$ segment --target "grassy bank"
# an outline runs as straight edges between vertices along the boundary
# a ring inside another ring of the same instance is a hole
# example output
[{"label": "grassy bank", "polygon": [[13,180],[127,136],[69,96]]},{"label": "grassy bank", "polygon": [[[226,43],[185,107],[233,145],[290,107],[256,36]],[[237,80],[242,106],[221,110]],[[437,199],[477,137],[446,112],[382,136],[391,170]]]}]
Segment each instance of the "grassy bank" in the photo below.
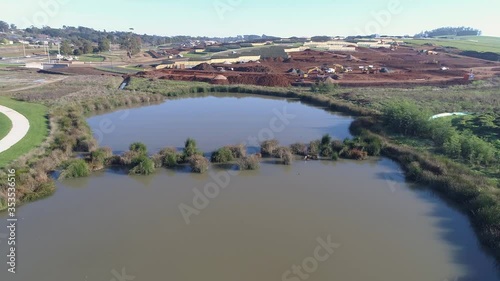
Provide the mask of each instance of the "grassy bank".
[{"label": "grassy bank", "polygon": [[[69,176],[78,176],[85,169],[80,162],[71,162],[82,154],[88,154],[96,150],[97,146],[86,120],[86,114],[100,110],[106,110],[135,104],[161,101],[165,97],[158,95],[151,95],[144,93],[130,93],[116,90],[122,79],[107,77],[86,77],[80,76],[69,78],[57,83],[45,85],[36,89],[29,89],[15,94],[13,98],[25,101],[37,102],[39,104],[17,101],[4,97],[0,97],[0,103],[17,110],[29,118],[31,125],[30,133],[33,138],[25,138],[20,145],[12,148],[23,148],[23,152],[30,152],[21,157],[21,153],[9,157],[16,160],[8,165],[16,170],[17,182],[17,191],[16,195],[19,203],[31,202],[49,195],[55,190],[54,180],[48,175],[52,172],[64,168],[72,167]],[[7,186],[3,181],[0,185],[0,210],[5,209],[5,202]],[[50,123],[50,136],[43,141],[47,134],[47,127]],[[0,178],[5,177],[5,171],[0,170]],[[39,134],[41,129],[44,134]],[[12,149],[5,152],[10,153]]]},{"label": "grassy bank", "polygon": [[0,114],[0,140],[4,138],[10,131],[12,127],[12,123],[10,119],[5,115],[1,113]]},{"label": "grassy bank", "polygon": [[16,110],[27,118],[30,124],[30,128],[25,138],[6,151],[0,153],[0,168],[4,168],[8,164],[14,160],[27,153],[31,150],[41,145],[48,134],[48,130],[47,107],[39,104],[16,101],[5,97],[0,97],[0,104]]}]

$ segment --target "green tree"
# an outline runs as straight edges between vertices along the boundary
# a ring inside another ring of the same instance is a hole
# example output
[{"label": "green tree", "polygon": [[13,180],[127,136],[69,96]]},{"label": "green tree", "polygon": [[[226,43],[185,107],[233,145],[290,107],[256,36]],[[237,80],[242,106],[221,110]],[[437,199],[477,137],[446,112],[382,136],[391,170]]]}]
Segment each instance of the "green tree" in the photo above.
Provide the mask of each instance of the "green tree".
[{"label": "green tree", "polygon": [[5,32],[7,32],[9,29],[9,24],[4,21],[0,21],[0,31]]},{"label": "green tree", "polygon": [[5,38],[1,39],[0,42],[1,44],[5,44],[5,45],[9,43],[9,41]]},{"label": "green tree", "polygon": [[83,54],[88,54],[93,52],[93,49],[92,42],[91,42],[87,40],[86,39],[83,43],[82,50]]},{"label": "green tree", "polygon": [[101,38],[98,43],[98,48],[100,52],[105,52],[110,50],[110,44],[111,44],[109,39],[107,38]]},{"label": "green tree", "polygon": [[132,35],[133,34],[128,34],[122,41],[120,44],[120,48],[127,51],[127,52],[129,56],[130,57],[139,53],[140,53],[142,43],[140,37]]},{"label": "green tree", "polygon": [[73,54],[73,49],[70,44],[69,41],[65,40],[66,41],[63,41],[61,45],[60,50],[63,55],[69,55]]}]

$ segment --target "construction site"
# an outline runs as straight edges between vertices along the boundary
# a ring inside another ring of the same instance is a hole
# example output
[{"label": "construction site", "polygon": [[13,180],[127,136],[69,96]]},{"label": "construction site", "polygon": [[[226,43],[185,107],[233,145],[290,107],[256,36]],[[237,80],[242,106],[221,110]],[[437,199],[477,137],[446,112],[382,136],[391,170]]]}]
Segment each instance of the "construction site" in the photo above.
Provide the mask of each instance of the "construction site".
[{"label": "construction site", "polygon": [[441,52],[436,48],[430,50],[401,46],[397,43],[391,43],[384,47],[375,48],[368,46],[364,47],[342,46],[335,49],[333,45],[324,50],[316,49],[310,49],[306,46],[292,49],[285,49],[287,57],[253,57],[244,61],[218,59],[215,64],[211,61],[195,63],[190,62],[190,68],[184,66],[167,68],[141,72],[135,75],[145,78],[208,82],[216,84],[247,84],[284,87],[289,86],[309,86],[319,83],[330,83],[348,87],[385,86],[430,85],[448,85],[469,83],[475,79],[482,79],[500,75],[500,63],[491,61],[462,56],[453,53]]}]

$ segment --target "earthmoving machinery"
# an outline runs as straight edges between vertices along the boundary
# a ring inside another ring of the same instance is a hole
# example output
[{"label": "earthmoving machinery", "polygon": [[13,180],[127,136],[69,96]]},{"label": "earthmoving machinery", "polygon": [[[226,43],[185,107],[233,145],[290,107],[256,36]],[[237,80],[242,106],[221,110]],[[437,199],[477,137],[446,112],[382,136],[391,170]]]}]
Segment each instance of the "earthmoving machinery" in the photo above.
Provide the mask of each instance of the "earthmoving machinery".
[{"label": "earthmoving machinery", "polygon": [[391,51],[394,51],[398,49],[400,45],[399,44],[397,41],[393,40],[394,41],[390,44],[391,46]]},{"label": "earthmoving machinery", "polygon": [[368,65],[370,66],[361,66],[360,69],[361,69],[363,74],[374,74],[378,72],[380,70],[376,68],[372,65]]},{"label": "earthmoving machinery", "polygon": [[319,75],[324,73],[322,69],[318,67],[311,67],[313,68],[309,68],[303,76],[305,77],[303,78],[306,78],[313,73],[316,73],[316,75]]}]

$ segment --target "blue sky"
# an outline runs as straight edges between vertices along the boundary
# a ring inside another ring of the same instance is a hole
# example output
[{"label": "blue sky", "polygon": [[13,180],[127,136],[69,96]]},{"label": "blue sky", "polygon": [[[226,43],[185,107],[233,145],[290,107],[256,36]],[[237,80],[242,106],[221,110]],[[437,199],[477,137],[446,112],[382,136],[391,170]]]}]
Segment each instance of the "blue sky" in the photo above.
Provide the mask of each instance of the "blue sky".
[{"label": "blue sky", "polygon": [[306,1],[290,0],[284,1],[272,0],[180,0],[174,1],[154,0],[3,0],[0,6],[0,19],[24,28],[32,24],[36,26],[46,25],[59,28],[64,25],[92,27],[101,30],[105,29],[109,31],[119,30],[123,31],[133,27],[137,33],[165,35],[189,35],[230,36],[246,34],[262,34],[280,36],[345,35],[370,34],[375,33],[397,35],[413,34],[443,26],[470,26],[483,30],[483,35],[500,36],[498,13],[500,9],[500,0],[477,0],[473,1],[453,0],[327,0]]}]

